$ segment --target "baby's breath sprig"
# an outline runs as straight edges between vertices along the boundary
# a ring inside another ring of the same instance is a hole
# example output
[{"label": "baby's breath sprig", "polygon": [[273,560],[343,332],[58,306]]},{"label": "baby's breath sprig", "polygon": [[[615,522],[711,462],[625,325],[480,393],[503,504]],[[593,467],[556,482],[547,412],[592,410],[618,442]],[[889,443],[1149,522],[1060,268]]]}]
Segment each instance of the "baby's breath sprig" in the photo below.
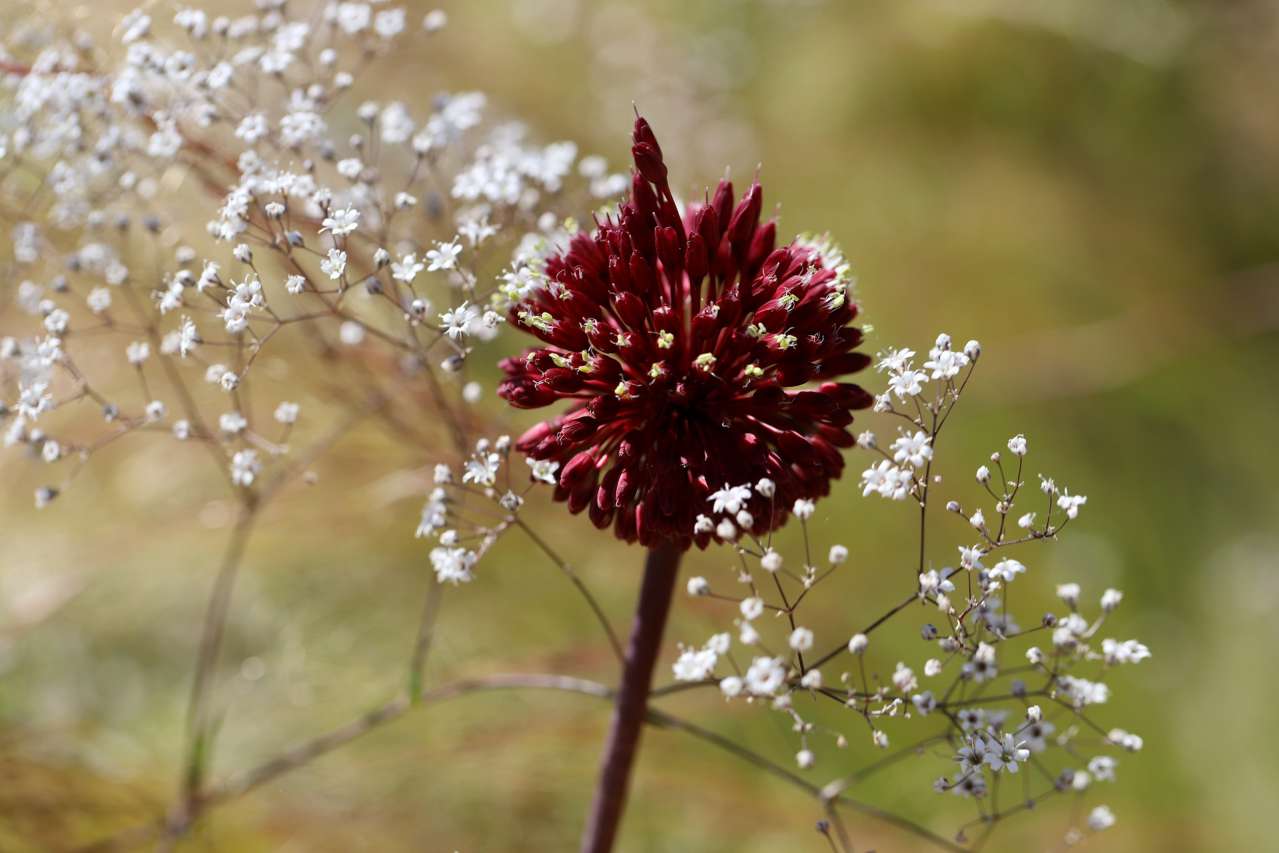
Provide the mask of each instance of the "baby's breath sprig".
[{"label": "baby's breath sprig", "polygon": [[[699,522],[735,553],[734,564],[722,586],[698,575],[687,582],[688,594],[735,604],[734,630],[715,634],[703,645],[683,645],[671,669],[678,685],[717,685],[726,700],[764,707],[789,717],[798,742],[794,760],[802,772],[843,761],[822,762],[823,747],[847,748],[854,735],[818,724],[817,706],[836,703],[858,719],[870,745],[888,754],[822,785],[822,797],[835,797],[871,774],[912,757],[940,769],[928,773],[933,789],[973,799],[978,816],[954,834],[961,844],[978,831],[983,839],[1002,820],[1059,795],[1078,796],[1116,778],[1117,751],[1141,749],[1141,738],[1121,729],[1104,729],[1094,718],[1095,707],[1108,701],[1110,669],[1149,658],[1149,649],[1137,640],[1095,639],[1123,597],[1116,589],[1104,591],[1093,620],[1080,614],[1080,585],[1062,582],[1056,590],[1064,612],[1046,614],[1024,629],[1009,610],[1009,590],[1028,567],[1008,551],[1031,542],[1056,540],[1088,501],[1044,475],[1038,476],[1038,496],[1024,484],[1030,442],[1020,434],[975,473],[984,499],[968,506],[954,498],[945,505],[978,540],[962,539],[950,566],[926,563],[927,506],[944,482],[933,473],[937,437],[959,401],[982,351],[976,340],[956,351],[943,333],[919,370],[909,348],[881,352],[877,367],[888,375],[888,391],[876,397],[875,410],[905,423],[885,448],[871,430],[858,435],[858,446],[882,457],[861,474],[862,493],[920,506],[918,566],[905,597],[824,654],[814,656],[815,632],[802,623],[822,596],[811,591],[850,558],[846,546],[832,545],[826,566],[814,568],[808,524],[814,506],[801,500],[791,509],[802,525],[804,564],[797,573],[769,543],[738,536],[726,523],[751,496],[771,494],[771,482],[727,486],[709,496],[710,509]],[[911,630],[936,650],[919,664],[877,656],[871,637],[905,621],[921,604],[939,615]],[[1070,845],[1113,824],[1115,815],[1104,805],[1092,809],[1083,825],[1068,825],[1063,838]],[[892,751],[890,732],[910,730],[904,746]],[[1019,794],[1008,794],[1013,777],[1020,779]],[[885,677],[878,668],[893,663]]]}]

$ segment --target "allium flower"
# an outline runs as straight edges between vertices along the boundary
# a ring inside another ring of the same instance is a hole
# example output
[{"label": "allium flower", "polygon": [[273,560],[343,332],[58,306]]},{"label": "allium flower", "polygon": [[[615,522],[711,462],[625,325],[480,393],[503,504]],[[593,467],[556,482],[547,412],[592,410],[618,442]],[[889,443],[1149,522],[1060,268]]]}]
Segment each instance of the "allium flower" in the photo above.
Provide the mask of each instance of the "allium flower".
[{"label": "allium flower", "polygon": [[708,545],[715,526],[696,523],[712,493],[767,478],[776,485],[769,497],[755,492],[743,503],[751,532],[759,535],[782,524],[795,502],[825,495],[844,465],[839,448],[854,446],[851,410],[870,407],[873,398],[859,386],[833,380],[866,367],[872,359],[853,350],[862,340],[861,330],[848,326],[858,309],[849,297],[846,270],[827,267],[817,246],[799,240],[775,249],[775,224],[759,222],[763,196],[757,181],[734,206],[732,185],[722,180],[709,202],[690,205],[682,218],[670,189],[661,151],[647,121],[637,117],[633,135],[634,172],[630,197],[592,232],[575,235],[566,251],[547,260],[544,282],[510,310],[511,321],[547,344],[501,364],[507,376],[498,393],[518,408],[536,408],[572,399],[573,409],[526,432],[517,447],[532,457],[562,463],[555,496],[576,512],[586,510],[600,529],[612,523],[619,538],[644,544]]}]

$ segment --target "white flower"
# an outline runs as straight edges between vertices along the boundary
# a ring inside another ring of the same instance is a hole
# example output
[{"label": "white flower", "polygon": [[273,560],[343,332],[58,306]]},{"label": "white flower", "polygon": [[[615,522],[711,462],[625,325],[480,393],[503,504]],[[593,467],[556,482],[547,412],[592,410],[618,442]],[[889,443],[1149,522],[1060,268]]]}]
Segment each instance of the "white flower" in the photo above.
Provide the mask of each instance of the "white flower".
[{"label": "white flower", "polygon": [[928,381],[928,377],[923,371],[915,370],[906,370],[890,377],[888,384],[890,391],[900,399],[905,399],[921,393],[923,388],[923,384]]},{"label": "white flower", "polygon": [[969,363],[969,357],[964,353],[948,349],[943,350],[933,349],[930,353],[930,359],[924,362],[923,367],[931,372],[931,378],[936,379],[947,380],[957,376],[961,369]]},{"label": "white flower", "polygon": [[711,677],[718,658],[716,652],[708,648],[701,649],[686,649],[682,651],[672,668],[674,677],[678,681],[702,681]]},{"label": "white flower", "polygon": [[243,118],[236,127],[235,136],[252,145],[267,135],[269,131],[269,126],[266,116],[261,113],[251,113]]},{"label": "white flower", "polygon": [[128,362],[132,365],[140,365],[148,359],[151,351],[149,343],[145,341],[134,341],[129,344],[126,349],[126,357]]},{"label": "white flower", "polygon": [[786,673],[784,662],[780,658],[756,657],[752,662],[745,676],[745,684],[750,693],[757,695],[772,695],[784,685]]},{"label": "white flower", "polygon": [[436,547],[430,552],[429,557],[438,580],[442,583],[449,583],[455,585],[462,582],[468,582],[473,579],[472,568],[478,560],[477,554],[464,548],[458,547]]},{"label": "white flower", "polygon": [[1030,760],[1030,750],[1021,742],[1015,741],[1013,734],[1005,733],[1001,741],[988,742],[984,760],[996,773],[1006,769],[1010,773],[1017,773],[1019,764]]},{"label": "white flower", "polygon": [[428,271],[450,270],[455,268],[457,259],[462,250],[461,244],[455,240],[436,244],[437,248],[429,250],[426,254],[426,258],[429,262]]},{"label": "white flower", "polygon": [[878,361],[876,365],[876,371],[898,373],[908,368],[915,354],[913,350],[903,348],[898,350],[891,350],[878,354]]},{"label": "white flower", "polygon": [[352,320],[348,320],[343,322],[339,327],[339,339],[345,346],[357,346],[361,344],[365,337],[365,331],[363,326],[359,322]]},{"label": "white flower", "polygon": [[957,752],[956,758],[963,773],[968,774],[980,767],[984,763],[988,746],[985,740],[979,733],[971,736]]},{"label": "white flower", "polygon": [[812,500],[804,499],[797,499],[794,503],[792,509],[793,514],[801,520],[806,520],[812,517],[815,510],[815,504]]},{"label": "white flower", "polygon": [[936,699],[931,691],[924,691],[923,693],[915,694],[910,698],[912,702],[921,715],[927,715],[936,708]]},{"label": "white flower", "polygon": [[1103,683],[1094,682],[1081,678],[1070,676],[1062,676],[1057,679],[1060,686],[1075,707],[1081,707],[1092,704],[1102,704],[1108,701],[1109,695],[1109,687]]},{"label": "white flower", "polygon": [[91,290],[86,299],[87,304],[91,312],[95,314],[102,314],[110,308],[112,302],[112,298],[110,290],[104,287],[98,287]]},{"label": "white flower", "polygon": [[33,421],[39,418],[43,412],[49,412],[54,406],[54,395],[47,393],[50,385],[45,382],[33,382],[33,385],[19,386],[18,393],[18,417]]},{"label": "white flower", "polygon": [[892,681],[895,687],[903,693],[915,690],[918,685],[918,681],[912,670],[899,661],[892,676]]},{"label": "white flower", "polygon": [[861,477],[862,493],[865,497],[875,492],[886,498],[900,500],[908,496],[913,485],[913,479],[910,473],[898,467],[888,460],[882,460],[862,472]]},{"label": "white flower", "polygon": [[331,279],[335,280],[341,278],[345,271],[347,260],[347,252],[334,248],[328,250],[327,257],[320,264],[321,271]]},{"label": "white flower", "polygon": [[374,18],[374,30],[380,38],[388,39],[393,38],[404,30],[405,24],[405,10],[401,7],[378,12]]},{"label": "white flower", "polygon": [[764,603],[762,599],[758,597],[749,597],[740,602],[739,608],[743,617],[748,620],[753,620],[758,618],[764,613]]},{"label": "white flower", "polygon": [[788,643],[789,647],[798,652],[806,651],[812,648],[814,640],[813,632],[809,629],[804,627],[796,627],[789,636]]},{"label": "white flower", "polygon": [[931,569],[918,575],[919,587],[921,597],[954,591],[954,585],[950,580],[942,578],[937,571]]},{"label": "white flower", "polygon": [[1079,584],[1071,582],[1057,585],[1056,592],[1057,596],[1064,602],[1073,608],[1077,605],[1081,590]]},{"label": "white flower", "polygon": [[1144,741],[1140,736],[1119,728],[1115,728],[1110,731],[1107,736],[1108,741],[1128,751],[1133,752],[1140,751],[1144,745]]},{"label": "white flower", "polygon": [[1068,491],[1064,491],[1057,501],[1057,505],[1066,512],[1068,518],[1073,519],[1077,518],[1079,512],[1079,508],[1087,502],[1087,497],[1080,495],[1071,496]]},{"label": "white flower", "polygon": [[701,576],[694,576],[689,579],[687,583],[687,591],[690,596],[702,596],[707,595],[710,591],[710,585],[706,578]]},{"label": "white flower", "polygon": [[498,232],[498,228],[490,223],[486,214],[478,216],[471,216],[462,219],[459,224],[459,231],[462,237],[466,237],[472,246],[477,246]]},{"label": "white flower", "polygon": [[917,468],[922,466],[933,458],[933,449],[930,444],[930,437],[922,430],[911,434],[904,432],[891,445],[894,461],[898,463],[907,463]]},{"label": "white flower", "polygon": [[760,560],[761,567],[771,573],[775,573],[780,570],[783,564],[783,559],[779,553],[770,547],[766,549]]},{"label": "white flower", "polygon": [[360,213],[356,208],[343,208],[332,211],[330,215],[323,219],[321,231],[329,231],[335,236],[342,236],[354,232],[358,226]]},{"label": "white flower", "polygon": [[722,693],[727,698],[732,698],[740,695],[744,687],[744,682],[740,677],[734,676],[728,676],[721,680],[719,685]]},{"label": "white flower", "polygon": [[465,464],[462,478],[464,483],[474,483],[484,486],[494,486],[502,457],[498,453],[492,452],[486,454],[478,454],[468,459]]},{"label": "white flower", "polygon": [[247,426],[247,421],[241,413],[234,411],[223,413],[219,418],[219,426],[220,430],[228,435],[237,435],[243,431]]},{"label": "white flower", "polygon": [[981,560],[984,555],[983,549],[978,545],[970,547],[960,546],[958,549],[960,553],[960,561],[963,568],[969,570],[985,568],[981,562]]},{"label": "white flower", "polygon": [[1117,762],[1115,759],[1109,756],[1096,756],[1088,762],[1088,772],[1098,781],[1114,781]]},{"label": "white flower", "polygon": [[256,451],[252,449],[245,449],[235,453],[231,462],[231,478],[233,483],[238,486],[247,487],[252,485],[261,468]]},{"label": "white flower", "polygon": [[712,513],[722,513],[735,514],[744,508],[745,503],[750,499],[752,493],[750,485],[731,486],[725,483],[725,486],[709,495],[706,500],[712,503]]},{"label": "white flower", "polygon": [[996,563],[989,571],[990,576],[1006,583],[1010,582],[1019,574],[1023,573],[1027,570],[1024,565],[1015,559],[1005,558]]},{"label": "white flower", "polygon": [[971,661],[965,664],[963,671],[978,684],[995,677],[997,673],[995,648],[990,644],[980,641]]},{"label": "white flower", "polygon": [[1022,434],[1018,434],[1009,440],[1007,445],[1010,452],[1012,452],[1015,456],[1022,457],[1026,455],[1028,448],[1027,438]]},{"label": "white flower", "polygon": [[536,460],[526,456],[526,462],[530,466],[532,479],[539,482],[554,485],[558,482],[556,474],[559,467],[559,463],[554,461],[544,460]]},{"label": "white flower", "polygon": [[407,283],[411,283],[419,272],[425,269],[425,265],[417,260],[416,254],[411,253],[403,256],[400,261],[391,263],[392,278]]},{"label": "white flower", "polygon": [[66,332],[69,325],[70,319],[68,312],[62,309],[55,309],[48,313],[44,319],[44,328],[52,335],[60,335]]},{"label": "white flower", "polygon": [[1103,654],[1108,664],[1120,664],[1137,663],[1152,656],[1148,647],[1134,639],[1121,642],[1108,638],[1103,640],[1102,645]]},{"label": "white flower", "polygon": [[847,547],[837,544],[830,547],[828,558],[829,562],[833,565],[841,565],[847,561],[849,554]]},{"label": "white flower", "polygon": [[796,754],[796,765],[802,769],[809,769],[815,764],[815,757],[811,750],[803,749]]},{"label": "white flower", "polygon": [[275,420],[282,424],[290,425],[296,422],[300,409],[297,403],[284,401],[280,403],[275,410],[274,415]]},{"label": "white flower", "polygon": [[478,307],[471,305],[467,302],[463,302],[462,304],[440,315],[440,319],[445,327],[444,332],[451,340],[457,340],[467,333],[469,327],[479,316],[481,312]]},{"label": "white flower", "polygon": [[850,638],[848,645],[849,652],[856,655],[860,655],[864,653],[868,645],[868,638],[866,634],[862,633],[857,633]]},{"label": "white flower", "polygon": [[1090,812],[1088,819],[1088,825],[1091,830],[1095,832],[1103,831],[1114,825],[1116,821],[1114,814],[1108,806],[1104,805],[1099,805]]},{"label": "white flower", "polygon": [[1102,610],[1108,613],[1116,609],[1123,597],[1123,592],[1112,588],[1108,588],[1104,592],[1101,598],[1100,603]]},{"label": "white flower", "polygon": [[1037,754],[1045,752],[1048,747],[1048,739],[1056,730],[1055,725],[1049,721],[1035,720],[1021,730],[1020,734],[1024,739],[1027,747],[1033,753]]},{"label": "white flower", "polygon": [[140,9],[135,9],[124,16],[119,25],[121,43],[126,45],[134,42],[144,37],[149,31],[152,19]]}]

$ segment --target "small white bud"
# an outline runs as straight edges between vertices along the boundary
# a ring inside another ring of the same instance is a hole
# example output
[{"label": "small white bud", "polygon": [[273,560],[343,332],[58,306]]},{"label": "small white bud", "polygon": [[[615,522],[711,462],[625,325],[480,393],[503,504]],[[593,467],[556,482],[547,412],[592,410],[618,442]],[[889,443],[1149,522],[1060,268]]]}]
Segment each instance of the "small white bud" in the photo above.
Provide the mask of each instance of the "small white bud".
[{"label": "small white bud", "polygon": [[850,638],[848,645],[848,651],[856,655],[862,655],[868,646],[868,637],[862,633],[857,633]]}]

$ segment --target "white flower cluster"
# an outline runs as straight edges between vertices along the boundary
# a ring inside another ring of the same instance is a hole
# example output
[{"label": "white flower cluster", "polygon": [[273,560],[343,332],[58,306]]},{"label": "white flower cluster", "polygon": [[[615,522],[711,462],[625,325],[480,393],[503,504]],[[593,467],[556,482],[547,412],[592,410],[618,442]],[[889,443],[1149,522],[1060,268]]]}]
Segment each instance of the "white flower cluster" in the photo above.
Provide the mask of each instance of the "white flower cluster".
[{"label": "white flower cluster", "polygon": [[[524,499],[509,488],[497,489],[499,473],[509,467],[511,444],[509,436],[500,436],[494,441],[480,439],[461,467],[460,478],[447,464],[436,464],[432,472],[433,488],[423,508],[415,534],[417,538],[431,538],[439,544],[428,553],[438,582],[454,585],[474,580],[473,569],[483,555],[510,526]],[[496,505],[500,520],[492,524],[480,524],[466,520],[468,514],[458,511],[477,501]]]},{"label": "white flower cluster", "polygon": [[[880,368],[889,374],[889,392],[878,398],[878,410],[904,424],[885,449],[870,430],[859,435],[858,446],[883,458],[862,475],[862,492],[913,502],[921,514],[921,541],[904,549],[914,566],[901,600],[883,614],[866,613],[863,628],[822,644],[801,620],[803,606],[822,600],[814,589],[848,559],[848,548],[834,546],[827,566],[791,571],[771,543],[738,533],[749,526],[747,503],[762,492],[758,484],[726,485],[711,495],[709,512],[697,522],[735,550],[738,564],[723,585],[699,576],[688,580],[689,595],[736,603],[736,636],[718,632],[704,646],[683,648],[672,670],[676,681],[717,685],[725,698],[760,704],[788,716],[800,742],[794,759],[802,770],[822,766],[820,744],[825,740],[847,749],[850,736],[832,728],[820,707],[835,704],[856,718],[872,749],[884,750],[903,737],[900,754],[943,766],[942,774],[927,773],[935,789],[979,800],[977,817],[959,831],[993,823],[1029,804],[1115,780],[1118,761],[1108,750],[1140,750],[1141,738],[1121,729],[1105,730],[1091,718],[1093,707],[1107,702],[1111,691],[1105,676],[1116,666],[1139,663],[1151,654],[1139,640],[1096,639],[1124,596],[1107,588],[1092,619],[1080,612],[1081,588],[1073,582],[1057,586],[1058,611],[1021,627],[1007,604],[1007,586],[1029,573],[1022,551],[1035,542],[1054,542],[1087,501],[1041,474],[1034,489],[1022,489],[1030,442],[1019,434],[977,471],[976,484],[991,503],[967,509],[957,498],[944,504],[978,542],[951,546],[949,564],[933,564],[934,555],[945,553],[929,528],[945,521],[925,512],[944,484],[933,472],[938,438],[970,377],[982,350],[975,341],[956,352],[945,334],[939,336],[922,369],[912,367],[914,352],[905,348],[880,355]],[[913,620],[909,633],[929,646],[918,664],[890,657],[878,662],[872,637]],[[1027,777],[1024,796],[1012,806],[998,804],[998,776],[1020,773]],[[1115,820],[1108,807],[1097,806],[1082,827],[1069,827],[1068,841],[1109,827]],[[867,769],[836,777],[821,790],[831,795],[889,761],[870,761]],[[803,527],[805,555],[812,553],[808,527]],[[1019,590],[1018,599],[1031,600],[1033,590]]]},{"label": "white flower cluster", "polygon": [[[0,165],[20,164],[24,180],[5,180],[0,197],[13,257],[1,262],[10,299],[0,299],[0,434],[4,446],[27,448],[55,472],[35,496],[42,508],[64,492],[90,455],[125,434],[139,432],[209,447],[226,483],[243,500],[274,490],[284,476],[312,473],[297,460],[329,416],[299,419],[297,379],[321,377],[309,390],[354,411],[405,424],[430,424],[412,443],[437,446],[449,428],[455,446],[470,441],[456,428],[484,388],[465,374],[472,346],[493,339],[503,321],[510,281],[482,284],[474,270],[509,251],[505,231],[550,246],[562,217],[552,206],[583,209],[600,195],[614,195],[628,183],[596,156],[578,162],[573,143],[533,144],[518,123],[491,121],[482,92],[441,93],[424,102],[418,92],[387,92],[379,102],[353,100],[358,74],[368,74],[408,30],[405,9],[367,2],[264,3],[251,14],[231,18],[186,7],[167,19],[148,6],[122,18],[111,44],[66,43],[36,22],[4,50]],[[436,39],[447,18],[431,12],[419,38]],[[524,242],[513,271],[532,264]],[[88,439],[82,423],[103,425]]]}]

